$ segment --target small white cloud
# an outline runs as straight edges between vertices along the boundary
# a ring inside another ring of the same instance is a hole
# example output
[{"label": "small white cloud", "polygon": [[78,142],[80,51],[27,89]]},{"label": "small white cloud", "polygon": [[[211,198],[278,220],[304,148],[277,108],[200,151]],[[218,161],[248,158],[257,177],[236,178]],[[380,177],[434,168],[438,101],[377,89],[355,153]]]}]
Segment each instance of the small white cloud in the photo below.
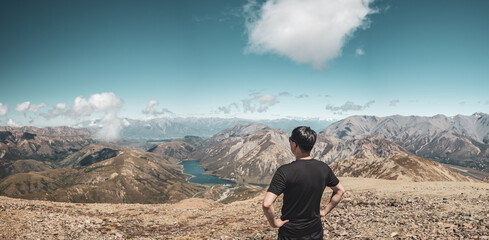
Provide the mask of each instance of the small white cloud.
[{"label": "small white cloud", "polygon": [[57,117],[66,113],[67,108],[65,103],[57,103],[54,108],[48,111],[48,113],[40,113],[40,115],[49,120],[53,118]]},{"label": "small white cloud", "polygon": [[368,108],[373,104],[376,102],[373,100],[368,101],[364,106],[364,110],[366,108]]},{"label": "small white cloud", "polygon": [[45,103],[41,103],[39,104],[33,104],[29,106],[28,111],[33,112],[38,112],[39,108],[47,106],[46,105]]},{"label": "small white cloud", "polygon": [[330,104],[329,103],[326,107],[326,110],[329,110],[334,112],[334,114],[342,114],[343,112],[354,111],[360,111],[370,107],[375,102],[374,100],[370,100],[362,106],[363,105],[358,105],[353,102],[349,101],[348,101],[344,104],[340,106],[334,106]]},{"label": "small white cloud", "polygon": [[61,110],[66,109],[66,104],[64,103],[59,103],[55,105],[56,109],[60,109]]},{"label": "small white cloud", "polygon": [[27,101],[16,105],[15,110],[19,112],[23,112],[27,110],[29,108],[30,104],[30,103],[31,102]]},{"label": "small white cloud", "polygon": [[122,122],[125,127],[132,125],[131,124],[127,119],[123,119]]},{"label": "small white cloud", "polygon": [[158,101],[154,100],[150,100],[146,108],[141,112],[147,115],[151,115],[156,116],[162,115],[167,113],[171,114],[173,113],[169,110],[163,107],[161,111],[158,111],[153,107],[159,104]]},{"label": "small white cloud", "polygon": [[225,114],[229,114],[233,112],[233,108],[235,112],[236,111],[239,111],[240,109],[238,104],[236,103],[232,103],[227,106],[224,106],[218,107],[218,111],[223,113]]},{"label": "small white cloud", "polygon": [[298,63],[305,63],[310,64],[316,69],[321,69],[330,60],[340,56],[343,45],[347,40],[359,27],[368,28],[368,22],[367,15],[376,12],[368,7],[372,0],[267,0],[262,6],[255,1],[250,1],[244,8],[248,38],[248,43],[246,51],[260,54],[265,53],[272,53],[288,57]]},{"label": "small white cloud", "polygon": [[17,127],[21,126],[20,125],[16,123],[13,119],[8,119],[7,124],[7,126]]},{"label": "small white cloud", "polygon": [[365,54],[363,49],[359,48],[357,48],[356,51],[356,55],[361,56]]},{"label": "small white cloud", "polygon": [[244,112],[250,112],[252,113],[256,111],[257,112],[264,112],[268,110],[268,108],[278,103],[279,103],[276,96],[269,94],[265,94],[263,95],[259,95],[252,98],[242,100]]},{"label": "small white cloud", "polygon": [[389,104],[389,106],[393,107],[398,105],[397,104],[400,102],[400,101],[396,99],[395,100],[391,100]]},{"label": "small white cloud", "polygon": [[[243,113],[252,112],[250,113],[259,112],[265,112],[272,106],[273,106],[280,102],[277,100],[277,96],[270,94],[262,94],[256,92],[248,94],[252,97],[241,100],[242,111]],[[235,102],[225,106],[218,107],[218,112],[223,112],[221,113],[228,114],[233,112],[237,112],[241,110],[240,105]]]},{"label": "small white cloud", "polygon": [[39,108],[47,106],[46,105],[45,103],[35,104],[30,105],[30,101],[28,101],[21,103],[16,105],[16,106],[15,110],[19,112],[23,112],[27,111],[32,112],[38,112]]},{"label": "small white cloud", "polygon": [[6,104],[0,103],[0,116],[5,116],[7,114],[8,110],[8,104]]}]

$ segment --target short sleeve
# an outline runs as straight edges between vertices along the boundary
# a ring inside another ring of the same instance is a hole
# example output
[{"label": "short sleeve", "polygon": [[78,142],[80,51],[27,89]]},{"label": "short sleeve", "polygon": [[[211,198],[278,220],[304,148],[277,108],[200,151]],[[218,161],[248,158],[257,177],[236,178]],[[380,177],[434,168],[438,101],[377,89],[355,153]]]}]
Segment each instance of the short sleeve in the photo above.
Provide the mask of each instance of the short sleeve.
[{"label": "short sleeve", "polygon": [[326,180],[326,186],[330,187],[334,187],[334,186],[338,185],[339,181],[338,179],[333,172],[329,166],[327,166],[328,172],[327,170],[328,174]]},{"label": "short sleeve", "polygon": [[285,176],[284,175],[281,168],[279,168],[275,173],[272,179],[269,187],[267,191],[267,192],[271,192],[277,195],[277,196],[281,194],[285,190],[286,184]]}]

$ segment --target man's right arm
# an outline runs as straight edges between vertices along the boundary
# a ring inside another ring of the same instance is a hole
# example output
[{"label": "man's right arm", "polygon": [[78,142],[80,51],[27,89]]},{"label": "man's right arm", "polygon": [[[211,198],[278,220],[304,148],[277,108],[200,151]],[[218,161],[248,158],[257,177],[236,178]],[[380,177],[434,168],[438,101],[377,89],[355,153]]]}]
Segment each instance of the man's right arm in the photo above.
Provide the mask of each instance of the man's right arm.
[{"label": "man's right arm", "polygon": [[333,193],[329,203],[327,205],[324,210],[321,210],[320,213],[321,217],[323,217],[327,215],[341,200],[343,195],[345,192],[344,188],[341,183],[339,183],[335,186],[334,187],[330,187],[333,191]]},{"label": "man's right arm", "polygon": [[275,218],[275,212],[273,206],[274,203],[278,196],[275,194],[271,192],[267,192],[263,201],[262,207],[265,215],[271,227],[280,227],[286,223],[290,221],[288,220],[283,221],[279,218]]}]

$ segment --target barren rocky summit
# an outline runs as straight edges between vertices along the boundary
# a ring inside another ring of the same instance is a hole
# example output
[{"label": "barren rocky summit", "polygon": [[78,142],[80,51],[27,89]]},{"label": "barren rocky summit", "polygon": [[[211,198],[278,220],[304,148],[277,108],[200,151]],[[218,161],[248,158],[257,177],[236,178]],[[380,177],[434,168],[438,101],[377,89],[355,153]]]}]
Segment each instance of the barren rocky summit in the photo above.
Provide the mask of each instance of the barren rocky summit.
[{"label": "barren rocky summit", "polygon": [[[276,239],[277,230],[268,226],[261,210],[262,193],[251,199],[224,204],[206,199],[194,198],[186,199],[174,204],[96,204],[66,203],[16,199],[0,196],[0,239]],[[323,218],[325,238],[330,239],[489,239],[489,184],[470,182],[418,182],[361,178],[340,178],[347,191],[341,203],[327,216]],[[322,204],[327,203],[331,192],[325,191]],[[280,197],[275,207],[280,210],[281,201]]]}]

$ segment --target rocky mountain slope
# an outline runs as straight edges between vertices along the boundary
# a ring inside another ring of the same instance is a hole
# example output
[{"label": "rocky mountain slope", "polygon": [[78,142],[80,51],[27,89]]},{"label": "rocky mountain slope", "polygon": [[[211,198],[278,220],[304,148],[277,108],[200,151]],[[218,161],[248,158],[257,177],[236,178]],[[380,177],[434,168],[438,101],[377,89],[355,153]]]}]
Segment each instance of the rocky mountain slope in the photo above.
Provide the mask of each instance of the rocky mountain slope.
[{"label": "rocky mountain slope", "polygon": [[243,182],[264,184],[269,183],[271,177],[277,168],[281,165],[290,162],[293,158],[292,152],[286,150],[289,146],[287,134],[280,130],[271,130],[243,136],[241,135],[234,135],[224,139],[220,142],[211,146],[197,151],[191,155],[192,159],[200,160],[202,167],[208,170],[209,173],[217,175],[223,178],[232,180],[239,183]]},{"label": "rocky mountain slope", "polygon": [[239,124],[227,129],[222,130],[211,137],[205,140],[202,145],[205,146],[212,146],[220,143],[231,138],[244,137],[257,133],[262,132],[268,132],[273,130],[269,127],[259,123],[248,123],[244,124]]},{"label": "rocky mountain slope", "polygon": [[341,139],[360,139],[369,136],[373,136],[382,138],[393,141],[403,147],[410,152],[418,156],[431,159],[439,162],[462,166],[475,168],[480,170],[489,171],[489,115],[482,113],[477,113],[470,116],[459,115],[452,117],[447,117],[443,115],[438,115],[431,117],[425,117],[411,116],[407,117],[398,115],[386,117],[362,116],[355,116],[344,119],[329,126],[321,132],[325,134],[335,136]]},{"label": "rocky mountain slope", "polygon": [[342,160],[331,165],[331,167],[337,176],[352,177],[375,178],[393,180],[405,180],[418,182],[435,181],[455,181],[459,182],[468,181],[475,181],[475,179],[471,179],[453,171],[434,161],[410,155],[399,155],[383,158],[370,158],[366,159],[352,158]]},{"label": "rocky mountain slope", "polygon": [[[173,204],[86,204],[33,201],[0,197],[0,239],[165,239],[277,239],[277,229],[269,227],[263,214],[261,203],[265,192],[263,192],[252,199],[225,204],[219,203],[209,200],[192,198]],[[489,200],[489,183],[453,182],[431,182],[417,183],[399,180],[395,181],[363,178],[339,178],[347,191],[339,204],[332,212],[322,219],[325,239],[489,239],[489,209],[486,204]],[[332,191],[328,190],[323,194],[322,207],[327,204]],[[274,207],[280,216],[281,201],[280,197]]]},{"label": "rocky mountain slope", "polygon": [[374,137],[368,137],[361,139],[342,140],[335,137],[322,134],[318,134],[318,138],[311,155],[315,158],[330,164],[347,158],[366,159],[371,159],[384,158],[392,156],[410,154],[409,152],[400,146],[390,141]]},{"label": "rocky mountain slope", "polygon": [[0,179],[4,178],[12,174],[33,171],[39,171],[56,168],[62,159],[90,144],[95,142],[91,137],[91,133],[87,130],[64,127],[51,127],[47,128],[25,127],[0,127]]},{"label": "rocky mountain slope", "polygon": [[171,164],[169,160],[162,155],[149,153],[144,153],[129,149],[113,149],[109,146],[91,145],[74,154],[66,159],[63,164],[72,168],[61,168],[39,172],[20,173],[12,175],[0,181],[0,195],[30,199],[37,199],[55,201],[78,202],[140,203],[151,203],[174,202],[191,196],[204,189],[200,186],[186,182],[187,175],[183,174],[180,167],[175,164]]},{"label": "rocky mountain slope", "polygon": [[184,138],[174,139],[166,141],[160,142],[152,142],[154,145],[146,151],[161,154],[174,158],[176,160],[175,163],[179,161],[184,159],[188,159],[193,152],[202,147],[203,139],[199,137],[191,136],[185,136]]},{"label": "rocky mountain slope", "polygon": [[90,138],[90,133],[86,130],[81,130],[65,127],[44,128],[26,127],[16,128],[10,127],[0,127],[0,162],[22,159],[31,159],[43,161],[58,161],[89,144],[95,142]]}]

